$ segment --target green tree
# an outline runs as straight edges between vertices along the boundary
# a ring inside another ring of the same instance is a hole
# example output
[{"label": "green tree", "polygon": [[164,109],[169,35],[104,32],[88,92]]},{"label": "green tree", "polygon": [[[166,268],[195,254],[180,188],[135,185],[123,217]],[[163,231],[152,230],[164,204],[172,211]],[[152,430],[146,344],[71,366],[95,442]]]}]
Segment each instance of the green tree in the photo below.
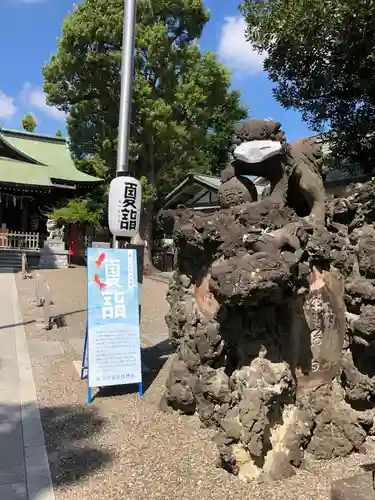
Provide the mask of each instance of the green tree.
[{"label": "green tree", "polygon": [[[54,219],[62,223],[78,223],[82,225],[88,225],[98,229],[106,223],[107,217],[106,209],[108,200],[108,184],[102,183],[91,189],[89,195],[74,199],[63,200],[55,207],[50,209],[46,215],[50,218]],[[88,158],[76,161],[76,165],[79,170],[86,174],[105,179],[106,167],[103,160],[98,157],[88,157]]]},{"label": "green tree", "polygon": [[35,129],[37,125],[37,122],[35,116],[30,113],[26,113],[22,119],[21,121],[23,129],[28,132],[33,132]]},{"label": "green tree", "polygon": [[[142,225],[143,235],[147,237],[150,248],[152,243],[150,230],[155,198],[163,196],[183,178],[188,170],[206,170],[212,165],[216,168],[226,160],[226,150],[234,122],[244,118],[247,112],[241,108],[239,92],[230,90],[230,75],[223,65],[219,64],[212,53],[202,54],[197,41],[210,17],[201,0],[138,0],[137,5],[137,18],[134,85],[131,130],[131,171],[149,186]],[[123,0],[85,0],[65,19],[56,54],[44,68],[44,88],[48,97],[48,102],[69,113],[67,125],[72,151],[78,160],[89,157],[99,157],[106,165],[105,178],[107,182],[114,176],[116,161],[123,11]]]},{"label": "green tree", "polygon": [[63,137],[63,133],[62,133],[61,129],[58,129],[56,133],[56,136],[59,137]]},{"label": "green tree", "polygon": [[375,120],[375,82],[373,78],[375,55],[375,0],[315,0],[311,3],[304,0],[244,0],[241,8],[247,23],[247,35],[250,42],[260,51],[266,55],[264,66],[271,80],[277,84],[273,95],[287,109],[296,109],[302,112],[303,119],[316,131],[331,129],[334,152],[340,158],[349,158],[361,164],[364,169],[373,169],[375,157],[375,136],[373,132],[373,124]]}]

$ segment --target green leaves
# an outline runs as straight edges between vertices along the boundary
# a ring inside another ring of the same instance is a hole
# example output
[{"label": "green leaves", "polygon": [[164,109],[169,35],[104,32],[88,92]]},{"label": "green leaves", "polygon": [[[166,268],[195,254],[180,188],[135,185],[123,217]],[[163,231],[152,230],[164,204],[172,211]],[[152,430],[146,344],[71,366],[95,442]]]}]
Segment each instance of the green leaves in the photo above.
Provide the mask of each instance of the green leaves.
[{"label": "green leaves", "polygon": [[266,52],[265,67],[272,81],[277,84],[273,94],[284,107],[301,110],[304,119],[318,132],[328,127],[335,131],[334,152],[338,157],[350,157],[355,161],[362,162],[364,168],[371,169],[375,158],[375,138],[364,140],[365,136],[372,132],[372,123],[375,118],[375,87],[373,80],[375,49],[375,0],[346,0],[339,2],[335,0],[318,0],[310,3],[305,0],[245,0],[241,7],[248,26],[248,40],[260,50]]},{"label": "green leaves", "polygon": [[56,220],[62,223],[78,223],[82,225],[86,225],[97,228],[101,227],[105,215],[104,210],[104,205],[98,200],[94,200],[90,198],[79,198],[77,199],[69,200],[56,208],[52,212],[47,214],[49,218]]},{"label": "green leaves", "polygon": [[36,118],[30,113],[26,113],[22,119],[22,121],[21,119],[23,129],[28,132],[34,132],[35,128],[36,128],[37,124]]},{"label": "green leaves", "polygon": [[[131,168],[139,178],[144,178],[146,202],[162,197],[186,176],[188,170],[215,170],[227,160],[227,149],[234,122],[246,117],[246,111],[240,107],[240,93],[230,90],[230,75],[212,53],[202,54],[197,42],[209,17],[202,0],[138,0],[137,5],[137,22],[134,67],[135,71],[131,123]],[[68,127],[71,149],[77,160],[100,158],[105,166],[104,177],[108,183],[115,173],[117,146],[123,12],[123,0],[84,0],[65,20],[55,56],[43,67],[44,85],[49,103],[69,112]]]},{"label": "green leaves", "polygon": [[[106,220],[107,211],[108,189],[108,184],[104,183],[92,188],[88,196],[69,200],[64,200],[48,213],[47,216],[62,223],[79,223],[83,225],[88,225],[96,228],[100,228]],[[106,165],[100,157],[89,157],[77,161],[76,165],[79,170],[87,174],[100,178],[105,179],[107,171]]]}]

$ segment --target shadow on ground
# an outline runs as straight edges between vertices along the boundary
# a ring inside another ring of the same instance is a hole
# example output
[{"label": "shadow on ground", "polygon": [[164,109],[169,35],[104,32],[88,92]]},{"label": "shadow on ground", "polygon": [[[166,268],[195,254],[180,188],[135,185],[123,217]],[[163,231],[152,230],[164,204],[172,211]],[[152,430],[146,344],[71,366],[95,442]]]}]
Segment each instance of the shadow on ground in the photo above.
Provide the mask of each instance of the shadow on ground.
[{"label": "shadow on ground", "polygon": [[[142,363],[142,367],[143,389],[144,393],[148,390],[156,378],[171,354],[173,354],[174,350],[168,338],[167,339],[151,347],[143,348],[141,353]],[[120,396],[138,391],[137,385],[121,385],[119,386],[114,386],[101,388],[96,395],[95,398]]]},{"label": "shadow on ground", "polygon": [[80,406],[61,406],[63,407],[45,408],[40,409],[41,417],[50,465],[52,480],[54,485],[64,484],[74,482],[111,462],[111,454],[103,449],[98,449],[88,444],[87,440],[102,430],[105,421],[99,414],[97,409]]},{"label": "shadow on ground", "polygon": [[68,322],[67,317],[73,315],[88,311],[87,310],[86,308],[82,309],[71,311],[67,313],[60,314],[56,313],[57,314],[52,314],[52,322],[57,326],[55,327],[60,328],[68,326]]},{"label": "shadow on ground", "polygon": [[369,472],[375,471],[375,463],[369,463],[367,464],[363,464],[359,466],[364,470],[364,471]]},{"label": "shadow on ground", "polygon": [[[89,439],[102,430],[104,422],[95,408],[89,408],[79,406],[62,406],[50,408],[40,408],[40,412],[51,473],[53,485],[58,486],[73,483],[103,467],[112,461],[111,454],[105,450],[97,448],[88,443]],[[22,466],[24,454],[22,438],[23,430],[19,405],[0,405],[0,449],[8,451],[3,458],[5,462],[0,458],[0,470],[4,471],[4,467],[9,469]],[[24,405],[24,426],[35,426],[35,405]],[[42,497],[42,493],[48,486],[47,482],[39,478],[39,483],[30,500],[35,500]]]},{"label": "shadow on ground", "polygon": [[0,325],[0,329],[6,329],[15,327],[28,325],[36,322],[34,321],[36,320],[28,320],[30,321],[16,323],[14,324],[4,325]]}]

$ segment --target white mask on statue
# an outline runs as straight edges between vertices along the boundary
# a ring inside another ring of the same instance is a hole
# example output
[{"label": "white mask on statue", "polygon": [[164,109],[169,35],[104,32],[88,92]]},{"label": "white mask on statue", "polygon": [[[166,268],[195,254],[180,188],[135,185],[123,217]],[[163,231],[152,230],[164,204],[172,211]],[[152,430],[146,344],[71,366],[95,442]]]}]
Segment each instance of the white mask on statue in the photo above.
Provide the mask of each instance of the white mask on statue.
[{"label": "white mask on statue", "polygon": [[251,164],[255,163],[259,163],[269,158],[277,155],[281,153],[283,149],[281,143],[277,141],[263,140],[255,140],[253,141],[245,142],[236,147],[234,151],[234,157],[239,160]]}]

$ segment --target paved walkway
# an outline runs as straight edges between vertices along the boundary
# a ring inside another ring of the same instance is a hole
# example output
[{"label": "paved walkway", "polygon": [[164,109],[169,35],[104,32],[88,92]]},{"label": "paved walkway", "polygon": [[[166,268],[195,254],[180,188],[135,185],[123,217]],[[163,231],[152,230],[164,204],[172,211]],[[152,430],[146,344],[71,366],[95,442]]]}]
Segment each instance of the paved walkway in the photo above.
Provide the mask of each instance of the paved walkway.
[{"label": "paved walkway", "polygon": [[0,457],[0,500],[55,500],[54,496],[44,438],[36,395],[32,370],[23,321],[20,310],[14,273],[0,272],[0,279]]}]

